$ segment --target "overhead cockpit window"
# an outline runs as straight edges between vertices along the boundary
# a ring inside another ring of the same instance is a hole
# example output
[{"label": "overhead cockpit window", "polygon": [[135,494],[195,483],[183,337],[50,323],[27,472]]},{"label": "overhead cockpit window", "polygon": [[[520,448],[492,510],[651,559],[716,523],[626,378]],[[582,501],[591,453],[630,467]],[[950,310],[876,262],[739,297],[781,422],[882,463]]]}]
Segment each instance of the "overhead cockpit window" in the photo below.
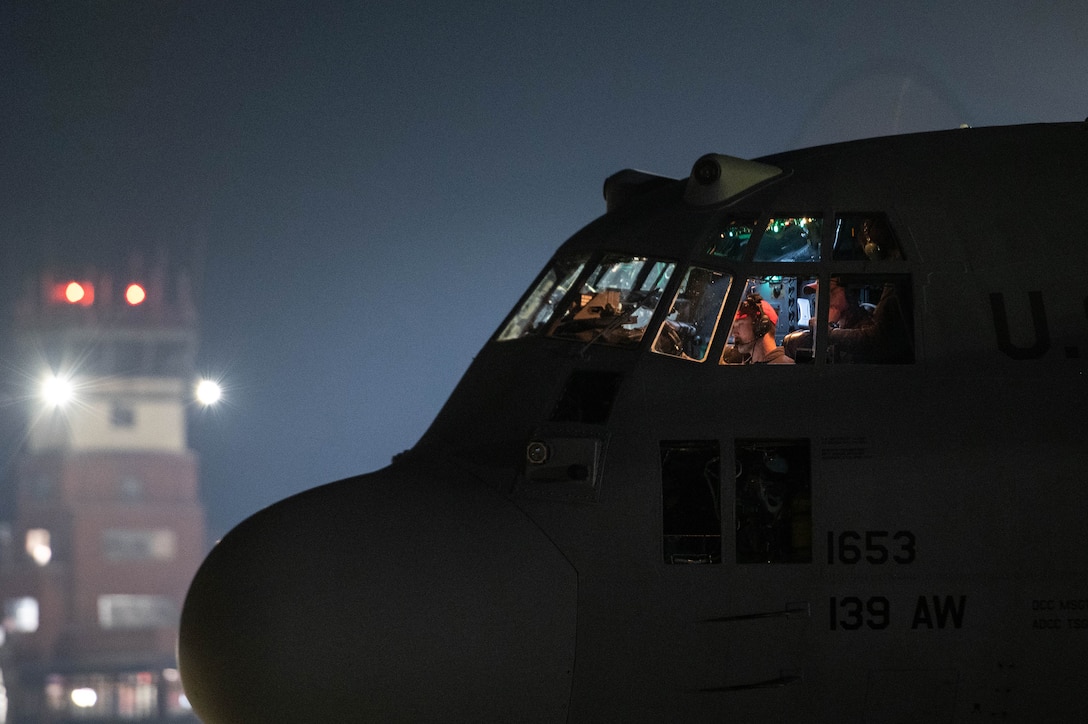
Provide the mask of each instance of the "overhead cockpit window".
[{"label": "overhead cockpit window", "polygon": [[765,230],[759,241],[759,245],[753,260],[760,262],[816,262],[820,260],[820,247],[822,231],[822,218],[810,216],[803,217],[777,217],[769,219]]},{"label": "overhead cockpit window", "polygon": [[700,362],[705,360],[731,284],[731,276],[720,271],[691,266],[686,273],[666,318],[658,332],[652,348],[654,352]]},{"label": "overhead cockpit window", "polygon": [[724,230],[713,235],[707,245],[706,254],[713,257],[734,260],[743,260],[756,227],[756,218],[747,219],[734,219],[727,222]]},{"label": "overhead cockpit window", "polygon": [[791,364],[795,362],[810,362],[812,357],[811,333],[805,343],[786,344],[799,331],[806,333],[815,315],[814,297],[804,294],[803,289],[815,279],[804,276],[774,276],[749,277],[746,282],[742,300],[734,317],[720,363],[728,365],[773,364]]},{"label": "overhead cockpit window", "polygon": [[881,213],[868,213],[866,214],[846,214],[837,216],[836,221],[833,260],[838,261],[860,260],[865,261],[901,260],[905,259],[901,246],[885,215]]},{"label": "overhead cockpit window", "polygon": [[520,338],[541,329],[551,318],[556,306],[567,293],[574,281],[583,269],[588,259],[588,254],[570,258],[556,260],[543,276],[518,310],[499,335],[497,340],[502,341]]},{"label": "overhead cockpit window", "polygon": [[576,340],[588,343],[597,342],[618,346],[634,346],[640,341],[674,269],[674,263],[646,258],[611,254],[605,256],[585,280],[580,291],[573,299],[549,332],[550,336]]}]

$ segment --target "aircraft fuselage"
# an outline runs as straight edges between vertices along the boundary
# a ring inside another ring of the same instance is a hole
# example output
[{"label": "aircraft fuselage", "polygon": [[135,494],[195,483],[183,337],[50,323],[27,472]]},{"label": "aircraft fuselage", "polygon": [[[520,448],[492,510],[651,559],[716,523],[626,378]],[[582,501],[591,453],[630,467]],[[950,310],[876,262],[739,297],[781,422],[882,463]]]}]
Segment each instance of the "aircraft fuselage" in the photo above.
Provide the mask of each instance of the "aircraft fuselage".
[{"label": "aircraft fuselage", "polygon": [[183,679],[197,712],[209,722],[261,721],[271,713],[292,720],[380,720],[697,721],[1082,721],[1088,714],[1082,687],[1088,643],[1088,449],[1084,443],[1088,394],[1088,234],[1079,221],[1088,187],[1088,125],[1056,124],[929,133],[833,145],[745,161],[716,155],[701,158],[686,181],[622,171],[606,187],[610,211],[567,240],[479,355],[419,444],[384,470],[314,489],[260,512],[222,539],[197,575],[183,614],[180,655]]}]

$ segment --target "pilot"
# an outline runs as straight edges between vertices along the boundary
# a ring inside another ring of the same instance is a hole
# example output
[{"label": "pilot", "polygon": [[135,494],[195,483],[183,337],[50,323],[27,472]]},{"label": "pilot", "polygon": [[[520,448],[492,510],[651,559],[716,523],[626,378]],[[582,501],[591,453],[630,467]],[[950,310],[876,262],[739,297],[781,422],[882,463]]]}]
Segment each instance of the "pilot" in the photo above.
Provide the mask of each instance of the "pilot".
[{"label": "pilot", "polygon": [[739,307],[731,328],[731,334],[734,339],[734,345],[725,349],[720,364],[792,364],[794,360],[785,355],[785,351],[776,345],[775,334],[778,316],[773,307],[758,294],[748,294]]}]

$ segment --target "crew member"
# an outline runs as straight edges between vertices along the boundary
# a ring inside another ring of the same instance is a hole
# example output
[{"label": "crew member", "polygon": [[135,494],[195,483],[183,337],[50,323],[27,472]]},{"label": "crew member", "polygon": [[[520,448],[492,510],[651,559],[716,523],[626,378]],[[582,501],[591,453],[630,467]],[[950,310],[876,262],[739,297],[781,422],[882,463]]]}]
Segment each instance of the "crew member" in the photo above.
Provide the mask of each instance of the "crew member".
[{"label": "crew member", "polygon": [[749,294],[740,305],[731,328],[734,344],[726,348],[721,359],[721,364],[791,364],[795,361],[787,356],[782,348],[776,345],[775,334],[778,316],[773,307],[758,294]]}]

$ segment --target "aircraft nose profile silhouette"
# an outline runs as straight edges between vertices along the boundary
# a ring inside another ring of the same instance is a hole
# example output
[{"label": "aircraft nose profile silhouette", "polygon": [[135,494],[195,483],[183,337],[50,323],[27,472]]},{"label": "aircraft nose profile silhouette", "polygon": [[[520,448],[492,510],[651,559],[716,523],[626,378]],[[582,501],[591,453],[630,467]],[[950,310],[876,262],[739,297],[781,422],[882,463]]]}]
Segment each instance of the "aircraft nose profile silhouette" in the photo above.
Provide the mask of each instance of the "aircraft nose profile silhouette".
[{"label": "aircraft nose profile silhouette", "polygon": [[605,181],[606,212],[563,243],[477,356],[421,440],[384,469],[311,489],[257,512],[217,542],[191,584],[181,617],[178,656],[185,693],[204,722],[455,721],[1085,721],[1088,629],[1085,471],[1088,467],[1088,228],[1081,220],[1088,198],[1088,123],[1050,123],[929,132],[847,142],[748,159],[707,153],[683,180],[623,169]]},{"label": "aircraft nose profile silhouette", "polygon": [[[509,710],[509,693],[516,688],[520,702],[550,718],[564,717],[573,667],[576,601],[576,573],[543,534],[524,515],[494,491],[455,476],[442,476],[440,484],[410,468],[381,472],[308,491],[251,517],[217,545],[193,583],[182,621],[186,630],[210,634],[188,638],[180,653],[193,692],[224,686],[228,694],[211,702],[196,699],[197,711],[209,721],[329,721],[322,712],[351,712],[357,718],[424,720],[522,717],[522,710]],[[351,547],[346,549],[344,531],[350,531]]]}]

